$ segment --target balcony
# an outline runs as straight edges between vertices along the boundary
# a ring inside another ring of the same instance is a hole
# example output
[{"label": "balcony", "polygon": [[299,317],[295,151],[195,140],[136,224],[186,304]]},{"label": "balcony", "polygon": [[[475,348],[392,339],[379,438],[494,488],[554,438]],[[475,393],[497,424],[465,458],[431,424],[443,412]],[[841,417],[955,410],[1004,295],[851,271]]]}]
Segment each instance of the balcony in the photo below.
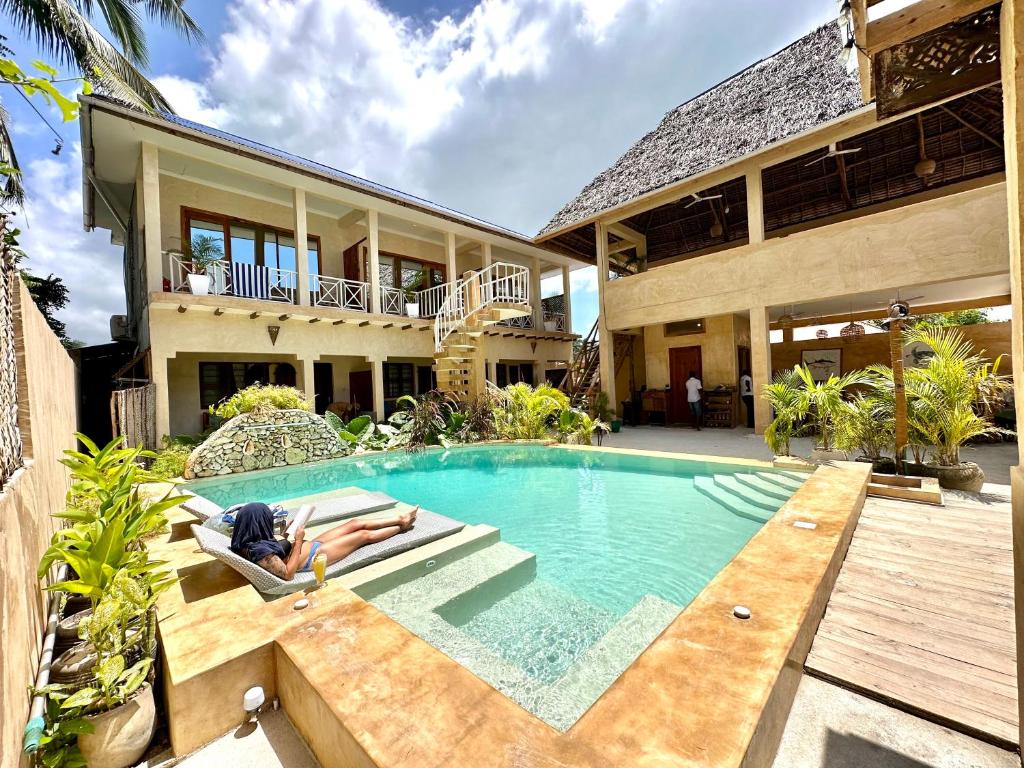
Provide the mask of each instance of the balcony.
[{"label": "balcony", "polygon": [[[298,276],[296,271],[264,266],[221,260],[210,265],[202,276],[209,279],[207,295],[228,296],[299,305]],[[370,312],[370,283],[324,275],[314,274],[309,276],[309,297],[311,306],[326,307],[362,312]],[[411,299],[403,289],[381,286],[381,313],[393,315],[426,318],[435,317],[448,297],[451,286],[444,284],[413,292]],[[187,260],[179,253],[165,252],[165,289],[173,293],[193,293],[190,277],[194,278]]]}]

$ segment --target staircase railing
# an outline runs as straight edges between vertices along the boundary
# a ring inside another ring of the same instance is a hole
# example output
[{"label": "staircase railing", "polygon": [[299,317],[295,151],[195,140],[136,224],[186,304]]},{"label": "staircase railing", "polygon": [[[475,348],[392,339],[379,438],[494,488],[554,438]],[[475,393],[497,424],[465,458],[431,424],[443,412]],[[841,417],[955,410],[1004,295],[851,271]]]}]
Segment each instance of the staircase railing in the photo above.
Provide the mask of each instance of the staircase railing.
[{"label": "staircase railing", "polygon": [[596,321],[582,342],[569,370],[563,381],[562,389],[571,398],[578,396],[582,387],[588,383],[598,362],[599,350],[599,345],[597,341],[598,322]]},{"label": "staircase railing", "polygon": [[435,316],[434,331],[435,351],[441,352],[446,338],[458,330],[473,313],[495,303],[529,304],[529,269],[523,266],[501,262],[496,262],[450,284],[451,289],[447,297],[441,304]]}]

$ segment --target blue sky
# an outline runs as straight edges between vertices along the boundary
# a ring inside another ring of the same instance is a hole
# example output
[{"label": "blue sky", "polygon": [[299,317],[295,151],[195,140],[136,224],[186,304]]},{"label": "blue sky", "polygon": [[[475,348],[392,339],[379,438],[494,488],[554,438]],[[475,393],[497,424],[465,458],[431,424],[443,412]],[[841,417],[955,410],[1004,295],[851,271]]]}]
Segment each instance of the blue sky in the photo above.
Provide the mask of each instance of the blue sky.
[{"label": "blue sky", "polygon": [[[181,114],[378,181],[532,235],[566,202],[675,106],[830,19],[836,13],[833,0],[497,0],[420,3],[407,0],[193,0],[186,5],[207,32],[206,45],[190,48],[176,35],[149,23],[150,75]],[[30,197],[21,222],[30,269],[62,275],[73,292],[71,306],[61,314],[73,336],[90,343],[106,342],[109,315],[124,310],[120,249],[109,244],[109,233],[81,231],[81,177],[77,124],[60,125],[58,116],[47,113],[67,144],[59,158],[52,155],[54,136],[9,92],[1,95],[14,123],[16,143]],[[573,329],[584,334],[596,318],[596,282],[593,268],[573,273]],[[0,18],[0,28],[19,63],[28,64],[41,53]],[[561,292],[556,280],[544,286],[545,295]]]}]

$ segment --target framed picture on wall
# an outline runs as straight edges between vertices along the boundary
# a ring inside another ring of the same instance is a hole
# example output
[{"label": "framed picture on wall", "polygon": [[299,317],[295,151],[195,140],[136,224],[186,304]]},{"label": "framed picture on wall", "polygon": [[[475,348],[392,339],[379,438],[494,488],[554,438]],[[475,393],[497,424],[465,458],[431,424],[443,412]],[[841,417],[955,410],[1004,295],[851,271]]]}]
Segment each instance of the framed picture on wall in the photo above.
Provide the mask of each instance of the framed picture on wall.
[{"label": "framed picture on wall", "polygon": [[801,354],[801,362],[803,366],[809,369],[815,382],[823,382],[833,375],[837,376],[841,375],[841,361],[842,349],[815,349],[803,350]]}]

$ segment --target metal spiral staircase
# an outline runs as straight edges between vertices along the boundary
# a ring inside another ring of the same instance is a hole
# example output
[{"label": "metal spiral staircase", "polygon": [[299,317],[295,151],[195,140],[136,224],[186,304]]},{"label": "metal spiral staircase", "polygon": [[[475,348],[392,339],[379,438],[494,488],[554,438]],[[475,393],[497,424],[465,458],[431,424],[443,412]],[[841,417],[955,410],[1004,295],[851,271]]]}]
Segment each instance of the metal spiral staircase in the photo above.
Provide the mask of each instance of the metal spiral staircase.
[{"label": "metal spiral staircase", "polygon": [[529,271],[526,267],[498,261],[476,272],[467,273],[462,279],[450,284],[451,288],[436,314],[434,323],[435,363],[438,390],[460,400],[467,399],[482,391],[485,385],[486,365],[478,342],[486,327],[507,319],[528,315],[533,311],[529,294]]}]

